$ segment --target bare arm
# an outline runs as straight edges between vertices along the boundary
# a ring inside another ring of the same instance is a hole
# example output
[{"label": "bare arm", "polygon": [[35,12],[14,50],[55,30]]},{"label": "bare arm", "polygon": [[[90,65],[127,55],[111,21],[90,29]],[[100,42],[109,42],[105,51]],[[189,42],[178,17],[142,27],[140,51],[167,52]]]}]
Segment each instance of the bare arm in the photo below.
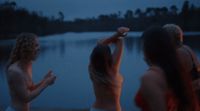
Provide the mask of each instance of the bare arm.
[{"label": "bare arm", "polygon": [[200,72],[200,63],[198,58],[195,53],[189,46],[185,45],[183,47],[187,49],[191,54],[193,58],[193,62],[194,62],[196,66],[198,71]]},{"label": "bare arm", "polygon": [[180,62],[182,69],[183,71],[184,69],[184,72],[190,73],[190,72],[192,68],[192,64],[193,64],[191,60],[191,56],[186,49],[182,48],[178,48],[177,51],[177,56]]},{"label": "bare arm", "polygon": [[36,84],[32,83],[34,84],[28,89],[31,91],[35,90],[36,89],[42,85],[44,84],[45,80],[44,79],[40,81],[40,82]]},{"label": "bare arm", "polygon": [[19,72],[15,71],[11,71],[13,70],[9,71],[8,72],[10,76],[9,79],[9,84],[16,95],[20,100],[27,103],[28,102],[29,102],[38,96],[48,85],[49,80],[45,80],[44,82],[40,82],[42,83],[36,88],[32,90],[30,90],[24,80],[24,77]]},{"label": "bare arm", "polygon": [[153,79],[152,77],[148,75],[149,76],[145,76],[142,78],[141,91],[142,95],[147,103],[150,109],[150,111],[167,111],[165,96],[164,94],[166,93],[159,87],[159,85],[154,81],[156,81],[154,77]]},{"label": "bare arm", "polygon": [[98,44],[100,44],[107,45],[111,43],[115,43],[119,38],[120,37],[125,37],[126,36],[126,32],[130,31],[129,30],[129,28],[125,27],[120,27],[116,30],[118,31],[112,35],[112,36],[105,39],[99,41]]},{"label": "bare arm", "polygon": [[120,67],[122,55],[123,53],[123,40],[122,39],[118,39],[115,44],[117,46],[115,48],[112,57],[113,55],[113,66],[115,67],[113,67],[115,71],[117,71],[118,72]]},{"label": "bare arm", "polygon": [[105,39],[103,39],[99,41],[98,40],[98,44],[106,45],[110,44],[114,42],[116,42],[117,38],[118,40],[119,35],[120,34],[116,33],[114,34],[110,37]]},{"label": "bare arm", "polygon": [[121,60],[123,52],[123,40],[122,40],[126,35],[126,34],[129,30],[129,28],[125,27],[122,27],[118,28],[116,33],[112,36],[106,39],[100,41],[99,44],[107,45],[111,43],[114,43],[115,47],[112,57],[113,59],[113,65],[114,71],[118,72],[120,67]]},{"label": "bare arm", "polygon": [[[57,78],[53,75],[52,70],[49,70],[49,71],[40,82],[34,85],[34,83],[30,90],[32,90],[36,89],[41,86],[41,85],[45,83],[46,79],[48,79],[50,77],[54,77],[54,80]],[[53,82],[48,85],[50,85],[54,83],[54,81],[51,81]]]}]

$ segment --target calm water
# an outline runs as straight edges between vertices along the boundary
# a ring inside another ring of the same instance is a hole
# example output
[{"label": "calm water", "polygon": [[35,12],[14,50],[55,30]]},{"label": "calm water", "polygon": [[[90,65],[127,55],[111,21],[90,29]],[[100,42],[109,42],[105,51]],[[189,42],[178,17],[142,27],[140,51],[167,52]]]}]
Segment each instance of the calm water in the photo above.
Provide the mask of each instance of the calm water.
[{"label": "calm water", "polygon": [[[34,82],[39,82],[47,72],[51,68],[57,76],[57,81],[53,86],[49,87],[38,97],[32,102],[32,107],[38,107],[61,108],[74,108],[72,109],[89,108],[94,100],[94,95],[91,81],[90,81],[88,72],[87,68],[89,61],[89,57],[92,50],[96,44],[96,41],[107,36],[113,34],[108,32],[109,33],[68,33],[60,35],[54,35],[46,37],[40,38],[41,50],[40,54],[38,58],[35,62],[33,68],[33,78]],[[142,52],[141,47],[140,33],[130,33],[125,42],[125,46],[124,53],[121,66],[121,72],[125,80],[123,86],[122,94],[121,98],[122,108],[127,111],[139,111],[139,109],[135,106],[133,102],[133,98],[137,91],[139,87],[140,83],[140,78],[147,67],[144,61]],[[13,39],[8,41],[0,41],[0,107],[6,107],[9,103],[9,98],[4,69],[9,53],[14,43]],[[191,46],[200,58],[200,44],[199,46],[200,38],[186,37],[185,39],[187,44]]]}]

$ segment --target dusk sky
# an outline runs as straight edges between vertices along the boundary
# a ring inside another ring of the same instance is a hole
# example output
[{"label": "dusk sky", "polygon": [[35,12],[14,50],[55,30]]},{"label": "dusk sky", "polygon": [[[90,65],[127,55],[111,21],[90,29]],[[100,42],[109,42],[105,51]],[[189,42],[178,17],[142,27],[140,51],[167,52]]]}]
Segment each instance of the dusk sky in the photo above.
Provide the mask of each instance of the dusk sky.
[{"label": "dusk sky", "polygon": [[[121,11],[123,15],[125,11],[129,9],[134,11],[138,8],[142,9],[143,10],[147,7],[161,7],[165,6],[169,8],[172,5],[176,5],[180,12],[184,0],[0,0],[0,2],[7,1],[16,1],[17,5],[21,7],[23,7],[31,11],[43,12],[42,13],[42,14],[49,17],[53,16],[57,17],[58,16],[58,12],[60,11],[64,12],[65,20],[71,20],[75,18],[79,18],[96,17],[101,14],[105,14],[116,13],[119,11]],[[200,0],[189,0],[190,4],[194,4],[196,6],[200,7]]]}]

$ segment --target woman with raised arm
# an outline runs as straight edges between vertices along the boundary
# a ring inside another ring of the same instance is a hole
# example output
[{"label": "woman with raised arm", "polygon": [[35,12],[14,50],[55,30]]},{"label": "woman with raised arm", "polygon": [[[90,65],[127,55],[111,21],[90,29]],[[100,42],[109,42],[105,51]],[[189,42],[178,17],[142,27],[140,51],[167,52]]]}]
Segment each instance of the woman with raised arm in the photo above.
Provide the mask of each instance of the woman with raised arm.
[{"label": "woman with raised arm", "polygon": [[37,57],[39,49],[39,43],[36,35],[31,33],[23,33],[18,36],[18,37],[16,41],[16,44],[11,53],[10,60],[7,67],[7,80],[9,88],[9,90],[11,98],[11,103],[9,107],[8,107],[6,111],[29,111],[30,106],[30,102],[38,96],[44,89],[53,84],[56,78],[53,74],[53,72],[49,71],[46,75],[43,80],[41,80],[39,84],[34,84],[32,80],[32,66],[33,62]]},{"label": "woman with raised arm", "polygon": [[[91,54],[90,59],[89,69],[90,77],[93,83],[94,92],[96,97],[96,99],[90,111],[121,111],[120,100],[122,86],[123,78],[121,74],[120,73],[120,67],[123,50],[123,39],[126,34],[129,30],[129,28],[124,27],[120,27],[114,35],[106,39],[99,41],[95,48],[93,50]],[[114,51],[112,54],[109,44],[111,44],[112,43],[115,45]]]}]

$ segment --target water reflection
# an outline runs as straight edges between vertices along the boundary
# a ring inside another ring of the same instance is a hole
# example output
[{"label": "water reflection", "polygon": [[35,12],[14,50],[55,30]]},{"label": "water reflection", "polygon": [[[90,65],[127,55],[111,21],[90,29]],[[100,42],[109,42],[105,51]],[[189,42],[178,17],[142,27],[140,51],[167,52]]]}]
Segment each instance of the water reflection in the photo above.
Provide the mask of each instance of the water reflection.
[{"label": "water reflection", "polygon": [[0,44],[0,80],[5,78],[3,77],[4,75],[3,76],[5,68],[5,67],[9,57],[11,50],[13,46],[12,42],[13,43],[12,41],[10,44],[10,42],[7,44]]},{"label": "water reflection", "polygon": [[[200,54],[200,37],[198,36],[188,36],[184,38],[184,44],[186,44],[190,46],[196,53]],[[197,56],[200,57],[200,55]]]},{"label": "water reflection", "polygon": [[[41,55],[46,53],[46,50],[48,53],[48,50],[55,51],[55,50],[59,50],[60,55],[64,56],[64,54],[66,54],[65,50],[69,48],[67,47],[81,48],[79,49],[86,47],[92,47],[96,44],[99,39],[98,38],[94,38],[92,39],[84,40],[68,41],[62,40],[58,41],[54,41],[54,43],[50,42],[48,43],[42,42],[41,47]],[[141,47],[142,47],[141,43],[141,39],[138,37],[132,37],[130,36],[126,38],[124,42],[125,42],[125,48],[127,51],[127,52],[131,54],[134,51],[132,50],[136,50],[137,53],[141,53]]]},{"label": "water reflection", "polygon": [[[50,41],[46,40],[46,37],[45,40],[40,40],[41,49],[40,54],[40,56],[42,56],[46,54],[47,52],[52,51],[59,50],[59,54],[63,56],[66,54],[66,49],[69,47],[80,48],[87,47],[91,47],[95,45],[95,43],[100,39],[96,38],[83,40],[69,41],[65,39]],[[125,39],[125,48],[127,51],[127,52],[131,54],[135,49],[137,53],[141,54],[142,48],[141,40],[143,40],[139,37],[136,37],[130,36]],[[1,40],[0,47],[0,67],[2,68],[5,64],[7,61],[13,45],[14,45],[14,42],[12,41],[5,41],[8,43],[1,44],[2,42]],[[186,44],[190,46],[195,52],[200,52],[200,47],[199,40],[200,42],[200,37],[196,36],[188,36],[184,38],[184,44]]]},{"label": "water reflection", "polygon": [[134,49],[135,50],[136,50],[137,53],[141,54],[141,45],[142,47],[141,42],[141,38],[139,37],[127,37],[125,40],[125,48],[126,48],[128,53],[132,53]]}]

